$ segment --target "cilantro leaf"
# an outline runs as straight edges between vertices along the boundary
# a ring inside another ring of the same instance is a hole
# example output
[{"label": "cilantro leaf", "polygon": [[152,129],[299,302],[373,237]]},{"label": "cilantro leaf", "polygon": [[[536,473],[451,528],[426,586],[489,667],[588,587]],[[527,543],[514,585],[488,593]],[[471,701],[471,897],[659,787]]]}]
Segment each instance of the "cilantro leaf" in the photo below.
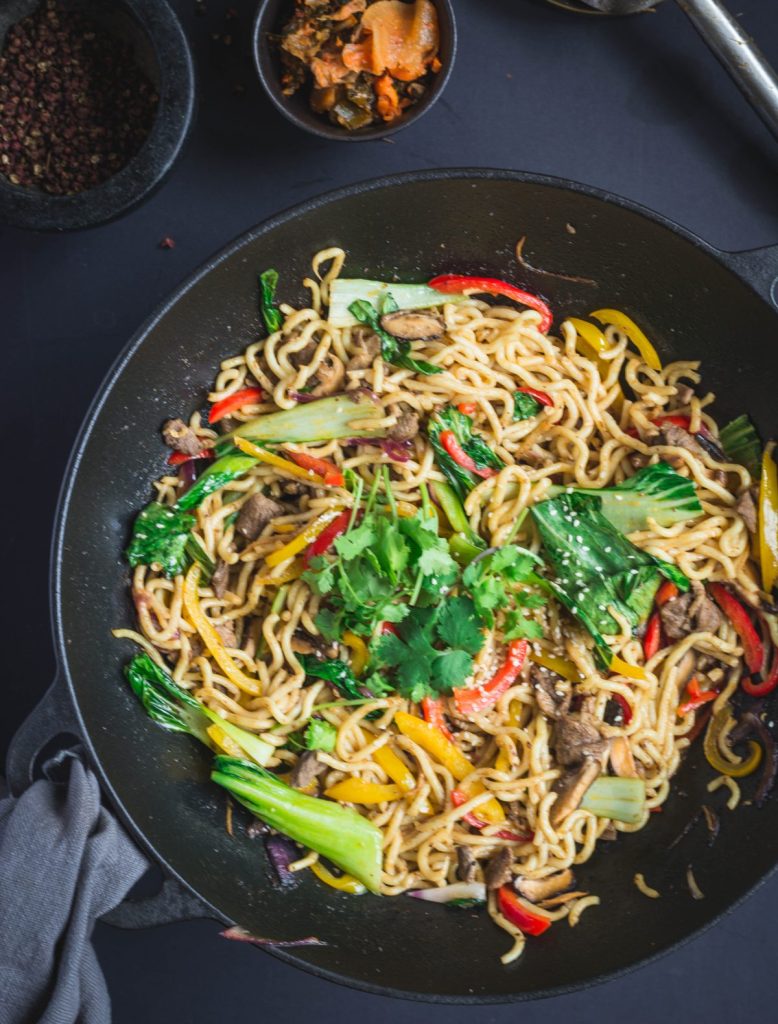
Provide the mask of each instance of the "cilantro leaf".
[{"label": "cilantro leaf", "polygon": [[436,690],[450,692],[453,688],[461,686],[473,670],[473,658],[463,650],[451,649],[439,654],[432,665],[432,680]]},{"label": "cilantro leaf", "polygon": [[321,750],[325,752],[330,752],[334,750],[337,737],[337,728],[328,721],[316,718],[311,718],[303,734],[306,748],[310,750]]},{"label": "cilantro leaf", "polygon": [[543,629],[540,623],[525,616],[520,611],[510,611],[506,614],[503,630],[503,637],[506,642],[519,639],[526,639],[530,640],[539,639],[543,636]]},{"label": "cilantro leaf", "polygon": [[338,537],[334,544],[335,549],[340,556],[347,560],[351,560],[376,542],[376,529],[373,517],[366,517],[364,521],[359,525]]},{"label": "cilantro leaf", "polygon": [[339,640],[342,633],[341,620],[342,616],[329,608],[325,607],[320,609],[315,618],[315,625],[324,639],[331,643]]},{"label": "cilantro leaf", "polygon": [[474,602],[469,596],[452,597],[443,604],[438,615],[436,629],[438,637],[450,647],[458,648],[470,655],[475,655],[481,650],[484,640],[481,623],[477,616]]}]

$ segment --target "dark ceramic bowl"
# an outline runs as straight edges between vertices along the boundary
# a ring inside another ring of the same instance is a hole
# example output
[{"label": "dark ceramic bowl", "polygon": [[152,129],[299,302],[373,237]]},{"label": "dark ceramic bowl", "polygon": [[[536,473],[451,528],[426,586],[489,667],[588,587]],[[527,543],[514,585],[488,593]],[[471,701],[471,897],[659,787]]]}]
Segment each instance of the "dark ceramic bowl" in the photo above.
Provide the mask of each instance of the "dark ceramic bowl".
[{"label": "dark ceramic bowl", "polygon": [[[114,219],[137,205],[159,186],[171,169],[181,150],[192,123],[195,94],[194,68],[189,46],[178,19],[165,0],[65,0],[65,4],[83,10],[115,36],[129,40],[134,46],[138,62],[155,86],[160,97],[157,113],[150,134],[139,151],[125,167],[99,186],[72,196],[54,196],[36,189],[13,185],[0,174],[0,222],[17,227],[39,230],[68,230],[89,227]],[[0,7],[0,47],[9,28],[36,8],[40,0],[2,0]]]},{"label": "dark ceramic bowl", "polygon": [[452,70],[456,52],[457,38],[452,0],[433,0],[438,16],[440,35],[439,57],[442,65],[441,70],[433,76],[425,95],[394,122],[351,131],[330,122],[326,116],[312,111],[309,104],[310,85],[306,84],[291,96],[284,96],[281,87],[281,65],[278,50],[271,37],[279,32],[291,15],[294,5],[293,0],[262,0],[255,19],[253,39],[253,53],[259,77],[266,92],[276,107],[285,117],[299,128],[326,139],[353,142],[381,139],[394,133],[415,122],[431,108],[445,88]]}]

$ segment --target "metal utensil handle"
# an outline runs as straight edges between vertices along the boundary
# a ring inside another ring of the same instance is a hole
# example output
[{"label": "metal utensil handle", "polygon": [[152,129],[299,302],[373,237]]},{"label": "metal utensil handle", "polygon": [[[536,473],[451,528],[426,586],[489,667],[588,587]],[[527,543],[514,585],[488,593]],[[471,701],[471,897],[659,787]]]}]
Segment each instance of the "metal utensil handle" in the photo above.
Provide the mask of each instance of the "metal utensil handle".
[{"label": "metal utensil handle", "polygon": [[677,0],[678,4],[727,70],[772,133],[778,138],[778,75],[755,44],[719,0]]}]

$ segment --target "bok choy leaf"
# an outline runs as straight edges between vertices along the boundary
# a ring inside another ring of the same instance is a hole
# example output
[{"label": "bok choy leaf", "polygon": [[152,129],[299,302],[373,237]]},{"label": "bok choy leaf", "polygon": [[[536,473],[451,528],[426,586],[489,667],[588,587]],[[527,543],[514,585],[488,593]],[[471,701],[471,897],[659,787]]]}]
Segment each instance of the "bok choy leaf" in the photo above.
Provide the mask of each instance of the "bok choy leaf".
[{"label": "bok choy leaf", "polygon": [[328,321],[338,328],[355,326],[359,321],[350,308],[354,302],[364,302],[377,309],[383,309],[383,303],[387,293],[391,293],[399,308],[406,310],[430,308],[452,302],[458,304],[469,301],[466,295],[444,294],[423,284],[386,283],[378,281],[359,279],[336,278],[331,284]]}]

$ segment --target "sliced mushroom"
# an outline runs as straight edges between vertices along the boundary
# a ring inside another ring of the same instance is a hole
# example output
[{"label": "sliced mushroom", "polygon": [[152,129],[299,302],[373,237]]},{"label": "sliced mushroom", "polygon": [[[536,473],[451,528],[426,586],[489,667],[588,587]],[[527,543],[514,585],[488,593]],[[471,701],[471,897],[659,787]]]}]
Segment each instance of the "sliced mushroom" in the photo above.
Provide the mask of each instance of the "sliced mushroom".
[{"label": "sliced mushroom", "polygon": [[571,869],[567,868],[562,871],[539,879],[517,878],[515,886],[519,893],[531,902],[537,903],[555,896],[571,888],[575,883],[575,878]]},{"label": "sliced mushroom", "polygon": [[625,778],[636,778],[640,777],[629,743],[624,736],[617,736],[611,740],[609,753],[611,766],[617,776]]},{"label": "sliced mushroom", "polygon": [[559,718],[554,728],[554,746],[556,759],[559,764],[566,766],[577,765],[587,758],[602,761],[607,751],[608,741],[604,739],[594,722],[588,715],[582,713],[578,715],[574,714],[565,715]]},{"label": "sliced mushroom", "polygon": [[488,890],[498,889],[511,880],[513,857],[511,851],[506,847],[502,847],[490,858],[484,870],[484,878]]},{"label": "sliced mushroom", "polygon": [[341,387],[345,378],[345,368],[342,362],[336,356],[328,355],[323,358],[316,371],[317,385],[310,391],[310,395],[317,398],[333,394]]},{"label": "sliced mushroom", "polygon": [[469,846],[460,845],[456,847],[457,865],[456,875],[462,882],[469,883],[474,882],[477,872],[477,862]]},{"label": "sliced mushroom", "polygon": [[427,312],[400,310],[395,312],[384,314],[381,318],[381,327],[393,336],[402,340],[437,340],[443,337],[445,325],[441,316]]},{"label": "sliced mushroom", "polygon": [[587,790],[600,774],[601,768],[599,760],[587,759],[577,771],[568,774],[562,778],[558,784],[558,796],[551,808],[549,819],[552,827],[556,828],[574,811],[579,807]]},{"label": "sliced mushroom", "polygon": [[533,664],[530,670],[530,680],[535,689],[535,698],[539,708],[546,716],[554,720],[558,719],[567,714],[571,700],[571,693],[567,693],[557,688],[561,682],[561,677],[546,669]]},{"label": "sliced mushroom", "polygon": [[304,629],[300,627],[293,633],[290,644],[291,648],[296,654],[311,655],[320,660],[324,660],[329,656],[331,648],[321,637],[315,636]]}]

